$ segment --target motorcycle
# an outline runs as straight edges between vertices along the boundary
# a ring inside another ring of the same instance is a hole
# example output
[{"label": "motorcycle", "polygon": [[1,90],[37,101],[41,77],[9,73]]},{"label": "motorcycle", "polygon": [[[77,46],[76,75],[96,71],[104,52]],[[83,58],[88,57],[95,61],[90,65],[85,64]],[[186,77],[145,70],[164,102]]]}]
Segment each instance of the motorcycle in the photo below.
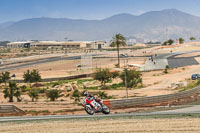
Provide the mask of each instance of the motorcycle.
[{"label": "motorcycle", "polygon": [[89,115],[93,115],[95,113],[99,113],[101,112],[105,114],[109,114],[110,113],[110,109],[105,105],[103,104],[103,100],[101,99],[100,98],[98,102],[97,102],[94,97],[85,97],[85,99],[83,99],[82,105],[84,106],[85,110]]}]

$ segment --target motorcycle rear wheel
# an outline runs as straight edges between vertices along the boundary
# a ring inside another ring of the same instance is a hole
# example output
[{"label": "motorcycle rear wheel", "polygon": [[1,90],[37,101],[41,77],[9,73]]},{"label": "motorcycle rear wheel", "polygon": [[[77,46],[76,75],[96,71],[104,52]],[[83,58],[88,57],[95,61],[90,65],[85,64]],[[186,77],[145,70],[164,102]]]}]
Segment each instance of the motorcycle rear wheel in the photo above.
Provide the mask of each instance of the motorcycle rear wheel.
[{"label": "motorcycle rear wheel", "polygon": [[110,112],[110,109],[105,105],[101,106],[104,107],[102,109],[102,113],[107,114],[111,113]]},{"label": "motorcycle rear wheel", "polygon": [[95,113],[95,109],[91,107],[87,106],[85,106],[85,110],[89,115],[93,115]]}]

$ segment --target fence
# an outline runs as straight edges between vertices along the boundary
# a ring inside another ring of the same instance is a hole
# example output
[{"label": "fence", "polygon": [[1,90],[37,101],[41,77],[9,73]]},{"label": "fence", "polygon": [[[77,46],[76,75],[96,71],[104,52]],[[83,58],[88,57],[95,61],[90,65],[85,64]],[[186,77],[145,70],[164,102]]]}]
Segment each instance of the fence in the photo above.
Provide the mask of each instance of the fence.
[{"label": "fence", "polygon": [[19,114],[23,114],[26,113],[22,110],[13,105],[0,105],[0,114],[7,113],[12,113]]},{"label": "fence", "polygon": [[125,99],[105,101],[104,103],[110,107],[111,108],[124,108],[140,106],[144,106],[151,105],[159,103],[170,102],[168,101],[173,101],[185,98],[193,95],[199,92],[200,92],[200,86],[199,86],[197,87],[196,87],[187,91],[185,91],[173,94],[164,95],[148,97],[140,98],[133,98]]}]

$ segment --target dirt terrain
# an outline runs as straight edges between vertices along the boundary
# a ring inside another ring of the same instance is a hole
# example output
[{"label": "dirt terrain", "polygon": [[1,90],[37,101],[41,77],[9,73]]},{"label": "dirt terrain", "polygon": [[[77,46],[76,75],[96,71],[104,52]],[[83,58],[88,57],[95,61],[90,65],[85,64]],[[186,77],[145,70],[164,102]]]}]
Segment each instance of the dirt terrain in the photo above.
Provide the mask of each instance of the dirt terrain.
[{"label": "dirt terrain", "polygon": [[[200,65],[194,65],[180,68],[169,69],[168,74],[164,74],[162,70],[153,71],[147,72],[142,72],[143,87],[137,89],[133,88],[128,90],[129,97],[141,97],[171,94],[179,91],[174,88],[173,84],[183,83],[190,78],[193,73],[200,73]],[[62,114],[63,112],[66,114],[72,114],[74,110],[78,113],[83,113],[82,107],[74,104],[74,100],[68,97],[64,97],[60,98],[55,102],[50,102],[42,95],[37,102],[30,102],[31,100],[28,95],[22,95],[23,101],[19,103],[13,103],[18,107],[24,110],[35,113],[35,111],[43,112],[45,115],[45,112],[53,114]],[[18,79],[22,79],[23,73],[28,69],[38,69],[43,77],[41,78],[57,77],[61,77],[71,75],[91,72],[95,70],[81,70],[77,67],[81,62],[81,60],[70,60],[68,61],[60,61],[49,63],[42,64],[24,68],[22,68],[10,71],[12,75],[14,72]],[[138,56],[145,55],[155,54],[157,52],[168,52],[171,50],[165,51],[168,48],[163,48],[158,50],[154,50],[159,47],[152,48],[142,49],[136,51],[126,50],[122,50],[121,53],[127,53],[130,55]],[[105,68],[114,68],[114,64],[117,64],[117,59],[109,58],[110,59],[104,58],[100,59],[93,59],[93,66]],[[122,98],[126,97],[126,92],[125,88],[117,90],[104,90],[109,96],[113,96],[115,98]],[[128,60],[128,64],[138,64],[142,65],[146,61],[145,57],[135,57]],[[181,49],[176,49],[177,51],[184,50],[188,49],[193,50],[198,47],[200,49],[197,45],[188,47],[182,47],[185,45],[181,45]],[[3,94],[1,89],[0,98],[1,104],[9,104],[5,98],[4,100]],[[116,56],[116,51],[107,53],[107,56],[111,57]],[[113,83],[118,83],[122,82],[118,79],[114,80],[113,79]],[[88,90],[92,92],[99,91],[100,90]],[[191,56],[191,54],[185,54],[184,56]],[[192,54],[193,55],[198,55],[200,52]],[[122,67],[124,64],[123,60],[121,60]],[[199,56],[195,59],[199,60]],[[93,84],[98,85],[97,82]]]},{"label": "dirt terrain", "polygon": [[47,121],[39,122],[41,121],[30,122],[6,123],[2,123],[0,124],[1,128],[0,127],[0,132],[5,133],[36,133],[34,132],[41,133],[66,133],[88,132],[92,133],[97,132],[116,132],[120,133],[129,132],[137,132],[162,133],[167,133],[171,132],[176,133],[196,133],[200,131],[200,119],[198,118],[166,118],[160,119],[162,118],[153,119],[155,118],[143,119],[123,119],[125,118],[117,119],[111,119],[107,118],[109,119],[93,120],[85,120],[81,119],[77,120],[73,120],[51,121]]}]

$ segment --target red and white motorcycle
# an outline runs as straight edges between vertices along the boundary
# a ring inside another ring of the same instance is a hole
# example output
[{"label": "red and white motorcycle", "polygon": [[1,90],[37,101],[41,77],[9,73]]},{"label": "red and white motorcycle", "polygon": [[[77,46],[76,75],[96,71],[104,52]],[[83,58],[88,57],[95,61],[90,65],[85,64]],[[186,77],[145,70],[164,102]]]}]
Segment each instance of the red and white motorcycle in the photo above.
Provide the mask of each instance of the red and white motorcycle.
[{"label": "red and white motorcycle", "polygon": [[105,105],[103,104],[103,100],[101,99],[97,100],[99,101],[97,102],[94,97],[85,97],[83,100],[82,105],[84,106],[85,110],[89,115],[94,115],[92,114],[101,112],[105,114],[109,114],[110,113],[110,109]]}]

